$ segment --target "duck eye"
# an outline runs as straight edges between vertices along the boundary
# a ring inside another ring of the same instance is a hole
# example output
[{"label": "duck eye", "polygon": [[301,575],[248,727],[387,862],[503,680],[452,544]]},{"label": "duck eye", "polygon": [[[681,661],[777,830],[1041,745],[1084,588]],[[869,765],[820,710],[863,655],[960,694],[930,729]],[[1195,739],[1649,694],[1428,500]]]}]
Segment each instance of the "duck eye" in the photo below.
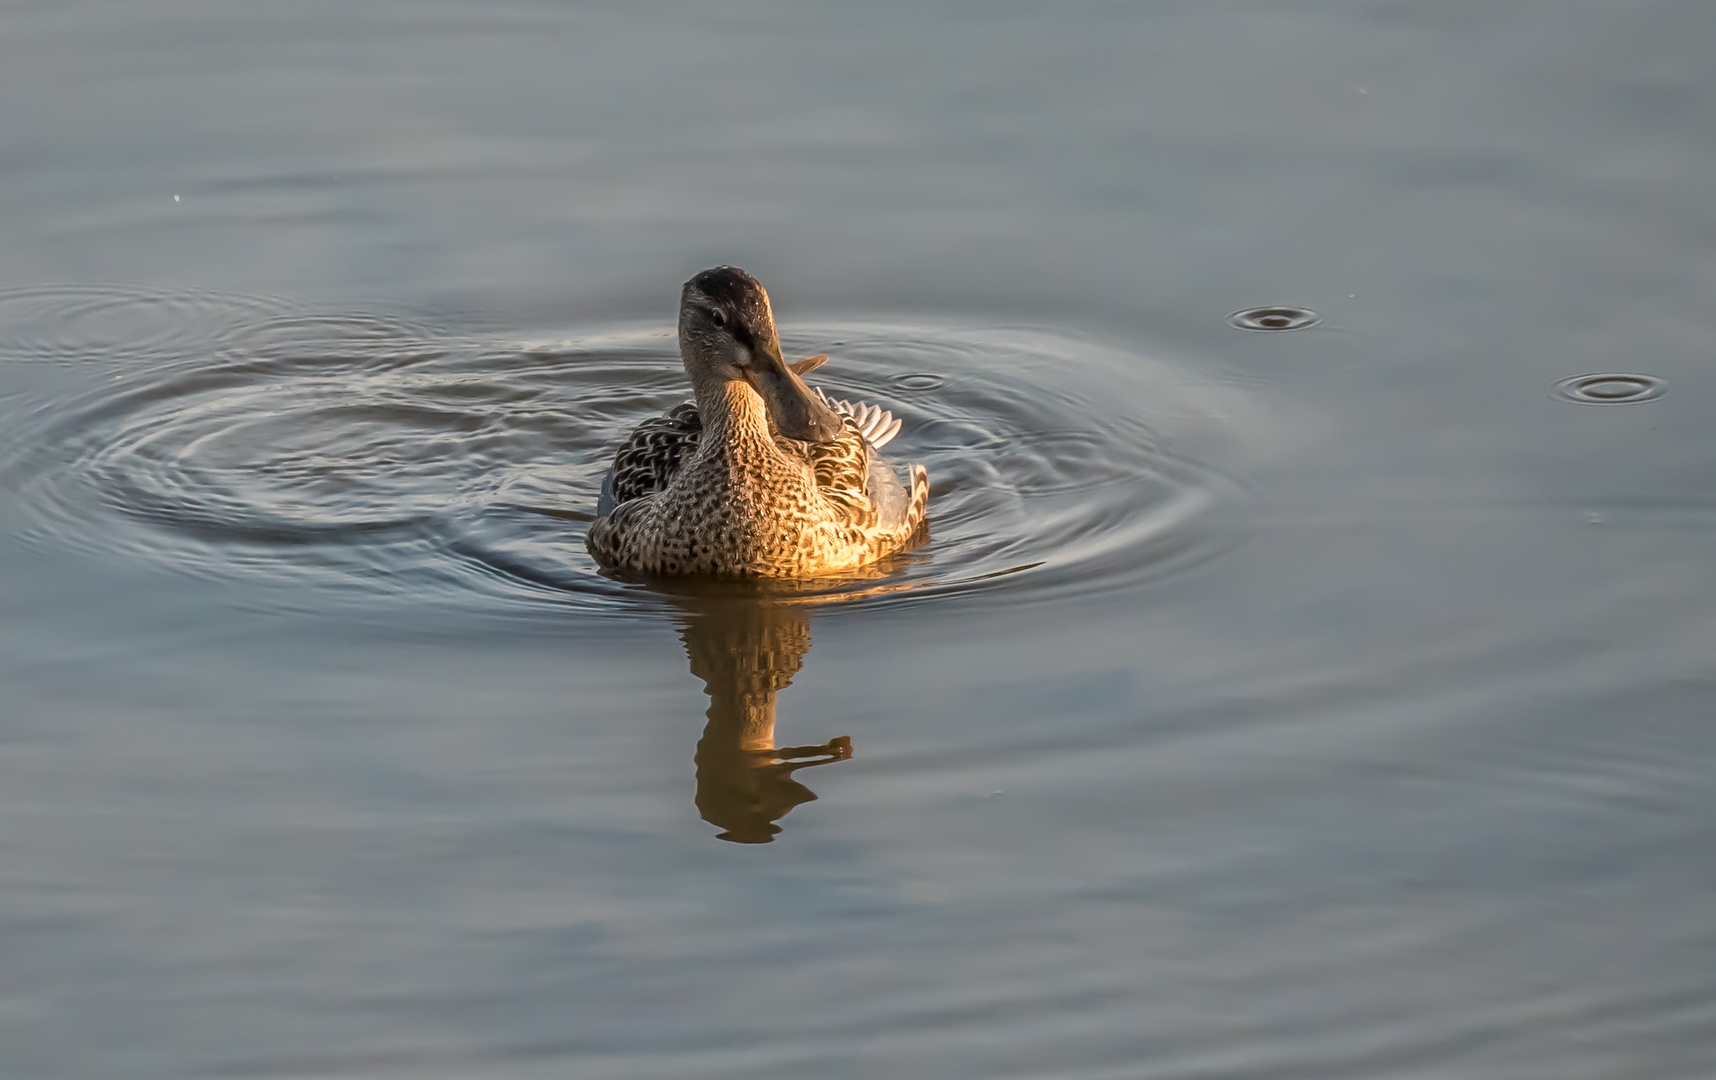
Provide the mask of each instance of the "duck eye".
[{"label": "duck eye", "polygon": [[725,328],[727,320],[724,312],[719,309],[710,309],[709,316],[712,322],[719,328]]}]

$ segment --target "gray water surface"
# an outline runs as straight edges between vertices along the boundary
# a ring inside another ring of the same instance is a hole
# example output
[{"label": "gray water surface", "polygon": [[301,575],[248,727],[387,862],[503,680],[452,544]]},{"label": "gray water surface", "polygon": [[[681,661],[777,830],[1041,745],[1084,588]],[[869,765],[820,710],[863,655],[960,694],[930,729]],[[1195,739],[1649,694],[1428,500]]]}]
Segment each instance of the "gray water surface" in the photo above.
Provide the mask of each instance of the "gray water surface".
[{"label": "gray water surface", "polygon": [[[409,1077],[1704,1078],[1716,1073],[1716,542],[1716,201],[1716,6],[1682,2],[867,5],[230,4],[97,0],[0,6],[0,1077]],[[931,469],[929,541],[875,574],[764,596],[647,587],[600,577],[581,545],[605,462],[627,429],[685,396],[671,337],[680,282],[714,263],[738,263],[769,286],[788,351],[832,355],[810,381],[902,416],[897,455]],[[1315,326],[1246,333],[1228,319],[1256,306],[1309,310]]]}]

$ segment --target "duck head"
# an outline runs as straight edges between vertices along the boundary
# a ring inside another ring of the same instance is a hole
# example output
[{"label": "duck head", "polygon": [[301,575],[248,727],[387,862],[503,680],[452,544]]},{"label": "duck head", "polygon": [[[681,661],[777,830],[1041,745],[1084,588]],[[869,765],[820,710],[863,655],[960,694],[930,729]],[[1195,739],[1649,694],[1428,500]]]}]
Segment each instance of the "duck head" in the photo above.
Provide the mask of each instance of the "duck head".
[{"label": "duck head", "polygon": [[831,442],[843,428],[839,416],[808,389],[793,367],[784,362],[767,292],[754,278],[736,267],[722,266],[701,272],[683,285],[678,331],[684,366],[701,400],[704,389],[740,381],[761,397],[777,431],[788,438],[813,443]]}]

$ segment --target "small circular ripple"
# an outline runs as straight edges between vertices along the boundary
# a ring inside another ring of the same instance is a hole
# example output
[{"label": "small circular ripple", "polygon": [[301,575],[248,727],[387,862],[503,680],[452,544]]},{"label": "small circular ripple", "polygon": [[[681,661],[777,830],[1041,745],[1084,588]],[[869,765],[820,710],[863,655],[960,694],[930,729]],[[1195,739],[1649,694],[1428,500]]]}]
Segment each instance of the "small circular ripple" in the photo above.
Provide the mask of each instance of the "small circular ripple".
[{"label": "small circular ripple", "polygon": [[920,393],[939,389],[945,381],[942,376],[931,373],[910,373],[893,376],[889,380],[892,385],[904,391]]},{"label": "small circular ripple", "polygon": [[1314,326],[1321,322],[1321,316],[1309,309],[1287,306],[1260,306],[1230,313],[1226,318],[1229,325],[1242,330],[1258,332],[1272,332],[1296,330]]},{"label": "small circular ripple", "polygon": [[1666,392],[1666,382],[1654,376],[1631,373],[1594,373],[1565,378],[1554,385],[1555,396],[1571,403],[1590,405],[1627,404],[1655,400]]},{"label": "small circular ripple", "polygon": [[[236,576],[280,586],[281,607],[439,597],[461,607],[529,605],[610,614],[663,605],[665,589],[606,577],[582,546],[603,476],[619,443],[637,423],[689,397],[672,332],[657,324],[605,327],[547,346],[451,335],[395,318],[294,312],[264,302],[231,305],[204,337],[157,314],[131,322],[147,349],[112,328],[107,360],[79,394],[8,402],[0,476],[20,493],[34,542],[156,562],[180,573]],[[1074,596],[1143,582],[1218,551],[1232,532],[1213,527],[1210,515],[1239,491],[1216,462],[1229,452],[1226,430],[1188,387],[1186,374],[1080,339],[1039,331],[975,331],[933,325],[848,324],[789,328],[788,352],[836,352],[811,380],[833,395],[864,399],[892,410],[905,426],[886,452],[895,463],[924,462],[933,480],[929,540],[920,548],[862,573],[774,590],[810,602],[914,603],[955,596],[1024,601]],[[64,297],[39,293],[31,345],[8,322],[0,355],[74,355],[70,340],[99,344],[85,313],[103,306],[95,290]],[[42,311],[69,313],[74,326],[57,329]],[[121,309],[149,294],[117,294]]]}]

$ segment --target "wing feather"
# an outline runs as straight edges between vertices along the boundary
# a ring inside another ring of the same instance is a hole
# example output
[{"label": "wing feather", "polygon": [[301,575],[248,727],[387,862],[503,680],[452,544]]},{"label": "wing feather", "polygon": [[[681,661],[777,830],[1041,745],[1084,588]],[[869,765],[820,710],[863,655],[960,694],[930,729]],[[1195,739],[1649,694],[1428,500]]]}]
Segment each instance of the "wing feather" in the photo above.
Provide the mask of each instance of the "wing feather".
[{"label": "wing feather", "polygon": [[698,446],[702,432],[702,424],[694,402],[686,402],[657,417],[640,424],[618,450],[612,467],[604,480],[602,493],[597,510],[598,517],[605,516],[619,505],[663,490]]},{"label": "wing feather", "polygon": [[855,403],[843,399],[829,398],[819,386],[814,391],[821,400],[838,414],[852,419],[857,429],[872,449],[878,449],[890,442],[900,431],[902,422],[894,418],[890,412],[875,405],[861,402]]}]

